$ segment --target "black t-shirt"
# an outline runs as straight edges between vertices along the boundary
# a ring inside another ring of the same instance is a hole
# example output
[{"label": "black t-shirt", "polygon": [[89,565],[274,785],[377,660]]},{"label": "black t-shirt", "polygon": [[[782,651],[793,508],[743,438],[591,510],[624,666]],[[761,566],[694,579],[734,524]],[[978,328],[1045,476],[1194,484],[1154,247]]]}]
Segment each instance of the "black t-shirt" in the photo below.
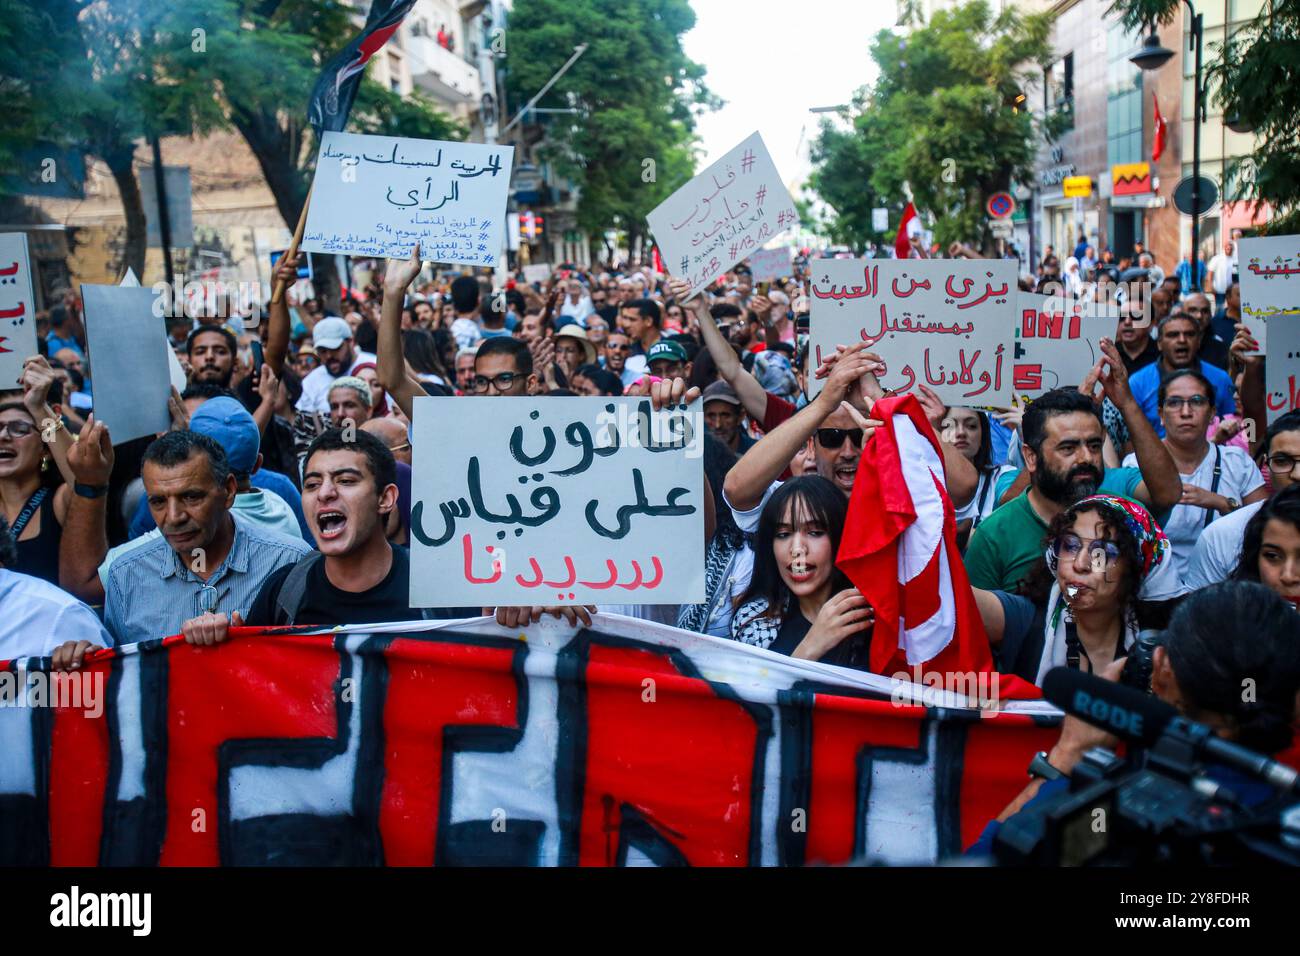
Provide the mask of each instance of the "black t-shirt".
[{"label": "black t-shirt", "polygon": [[[405,548],[394,546],[391,571],[378,585],[364,592],[348,592],[333,586],[325,572],[325,560],[319,558],[310,569],[302,603],[293,623],[327,626],[354,624],[368,624],[423,619],[422,609],[409,607],[409,555]],[[294,565],[286,565],[269,575],[246,615],[245,622],[251,626],[273,626],[287,623],[277,603],[280,588]]]},{"label": "black t-shirt", "polygon": [[785,614],[776,638],[768,649],[775,652],[788,656],[792,655],[807,634],[811,627],[811,623],[798,608],[794,607]]},{"label": "black t-shirt", "polygon": [[[868,630],[856,635],[852,635],[827,652],[819,661],[826,663],[869,671],[869,649],[871,632]],[[792,606],[784,616],[776,638],[768,649],[790,657],[810,631],[812,624],[796,606]]]}]

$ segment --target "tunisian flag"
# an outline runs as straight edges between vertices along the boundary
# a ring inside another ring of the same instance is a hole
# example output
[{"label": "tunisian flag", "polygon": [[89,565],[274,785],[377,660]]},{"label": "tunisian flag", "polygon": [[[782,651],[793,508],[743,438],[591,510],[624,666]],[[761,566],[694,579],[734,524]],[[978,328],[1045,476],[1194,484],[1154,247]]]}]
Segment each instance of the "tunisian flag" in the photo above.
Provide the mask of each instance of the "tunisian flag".
[{"label": "tunisian flag", "polygon": [[1153,90],[1154,120],[1152,155],[1152,162],[1157,162],[1165,149],[1167,136],[1167,124],[1161,114],[1156,95]]},{"label": "tunisian flag", "polygon": [[[914,395],[882,399],[875,404],[871,416],[883,422],[862,450],[837,563],[876,611],[871,648],[871,671],[887,676],[916,667],[927,673],[975,675],[995,671],[988,639],[956,542],[955,509],[947,493],[939,442]],[[1037,689],[1015,676],[1000,675],[999,696],[1007,698],[1039,697]]]},{"label": "tunisian flag", "polygon": [[902,259],[909,259],[910,251],[909,233],[908,229],[909,225],[916,217],[916,213],[913,202],[909,202],[903,212],[895,242],[896,257]]}]

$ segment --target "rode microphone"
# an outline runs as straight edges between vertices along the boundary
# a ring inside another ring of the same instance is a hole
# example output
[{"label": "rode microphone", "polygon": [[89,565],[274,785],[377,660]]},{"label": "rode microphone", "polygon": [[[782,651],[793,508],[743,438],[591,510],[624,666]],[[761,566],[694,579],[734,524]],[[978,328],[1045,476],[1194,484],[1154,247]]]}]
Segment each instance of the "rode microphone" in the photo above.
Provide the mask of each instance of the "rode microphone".
[{"label": "rode microphone", "polygon": [[1284,791],[1300,792],[1300,776],[1294,769],[1217,736],[1208,726],[1183,718],[1175,708],[1153,696],[1085,672],[1064,667],[1056,667],[1047,672],[1042,685],[1044,697],[1065,712],[1134,744],[1151,749],[1163,741],[1172,741],[1201,755],[1263,780]]}]

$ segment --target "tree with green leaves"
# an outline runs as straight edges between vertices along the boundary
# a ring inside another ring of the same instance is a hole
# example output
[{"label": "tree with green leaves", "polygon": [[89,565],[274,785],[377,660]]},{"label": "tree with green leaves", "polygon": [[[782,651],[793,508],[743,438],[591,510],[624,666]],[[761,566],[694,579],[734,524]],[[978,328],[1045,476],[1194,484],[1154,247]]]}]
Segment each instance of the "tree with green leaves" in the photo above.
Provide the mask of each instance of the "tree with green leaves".
[{"label": "tree with green leaves", "polygon": [[[1268,202],[1275,212],[1264,231],[1274,234],[1300,233],[1300,113],[1293,93],[1300,85],[1300,5],[1291,0],[1265,0],[1259,13],[1249,24],[1235,33],[1224,43],[1206,45],[1205,76],[1212,101],[1237,124],[1256,133],[1256,152],[1230,163],[1224,178],[1242,184],[1246,198],[1256,203]],[[1150,31],[1153,24],[1170,24],[1183,8],[1179,0],[1116,0],[1109,9],[1130,30]],[[1243,166],[1253,167],[1247,175]]]},{"label": "tree with green leaves", "polygon": [[505,86],[512,113],[532,98],[583,42],[589,48],[537,105],[574,109],[576,114],[554,114],[538,157],[578,184],[578,227],[597,240],[610,228],[624,231],[631,249],[645,232],[645,215],[694,174],[694,110],[720,105],[703,84],[704,68],[690,60],[681,49],[681,38],[696,20],[687,0],[517,0],[511,12],[506,31]]},{"label": "tree with green leaves", "polygon": [[871,56],[879,68],[878,82],[857,92],[851,111],[853,132],[845,132],[825,121],[812,150],[814,187],[836,214],[832,236],[857,248],[888,239],[871,229],[870,210],[874,205],[901,210],[909,189],[919,213],[933,215],[935,236],[944,247],[951,241],[969,242],[990,251],[994,247],[984,206],[989,196],[1030,178],[1040,134],[1030,113],[1018,105],[1030,71],[1041,71],[1050,57],[1050,14],[1023,15],[1012,6],[995,15],[986,0],[973,0],[961,6],[935,11],[930,22],[903,35],[881,30],[871,44]]}]

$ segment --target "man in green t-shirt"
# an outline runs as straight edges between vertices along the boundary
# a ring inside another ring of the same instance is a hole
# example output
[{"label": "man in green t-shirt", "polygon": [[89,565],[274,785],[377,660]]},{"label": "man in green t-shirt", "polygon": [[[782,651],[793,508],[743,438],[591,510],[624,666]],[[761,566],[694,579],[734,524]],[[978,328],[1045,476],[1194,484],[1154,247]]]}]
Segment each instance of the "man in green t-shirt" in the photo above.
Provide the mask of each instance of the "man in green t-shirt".
[{"label": "man in green t-shirt", "polygon": [[1182,484],[1176,465],[1129,389],[1127,371],[1112,341],[1102,339],[1103,355],[1085,383],[1100,382],[1106,396],[1120,411],[1131,434],[1139,468],[1106,469],[1103,459],[1104,428],[1091,396],[1077,389],[1055,389],[1034,400],[1024,414],[1021,430],[1026,469],[1012,487],[1028,487],[993,512],[975,530],[964,558],[971,585],[986,590],[1014,590],[1044,552],[1044,539],[1050,522],[1065,508],[1080,499],[1099,492],[1129,497],[1150,509],[1159,523],[1182,497]]}]

